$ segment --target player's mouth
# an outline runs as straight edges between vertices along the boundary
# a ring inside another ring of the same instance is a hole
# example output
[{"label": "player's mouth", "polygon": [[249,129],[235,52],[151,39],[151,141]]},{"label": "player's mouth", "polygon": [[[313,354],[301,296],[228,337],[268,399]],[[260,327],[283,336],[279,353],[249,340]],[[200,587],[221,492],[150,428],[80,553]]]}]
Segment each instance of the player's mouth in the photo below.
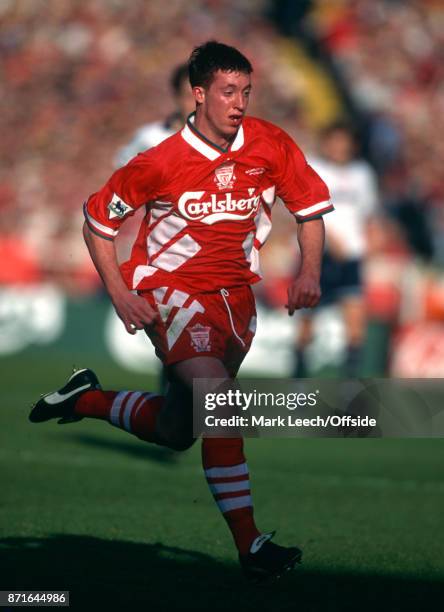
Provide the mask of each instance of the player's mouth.
[{"label": "player's mouth", "polygon": [[231,124],[235,126],[239,126],[241,124],[243,116],[242,114],[233,114],[228,116]]}]

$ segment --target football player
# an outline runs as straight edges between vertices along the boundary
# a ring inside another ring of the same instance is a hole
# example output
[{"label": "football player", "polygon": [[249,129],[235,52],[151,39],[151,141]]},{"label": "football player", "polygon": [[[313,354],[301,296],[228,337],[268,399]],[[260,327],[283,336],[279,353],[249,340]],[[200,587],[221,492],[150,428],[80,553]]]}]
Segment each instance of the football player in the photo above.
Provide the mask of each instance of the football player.
[{"label": "football player", "polygon": [[[258,254],[271,229],[271,210],[278,195],[296,221],[303,262],[300,271],[288,290],[288,312],[291,316],[296,309],[316,306],[320,297],[320,271],[324,237],[323,215],[333,209],[325,183],[307,163],[300,149],[281,128],[260,119],[245,116],[251,91],[252,65],[237,49],[212,40],[194,49],[189,60],[189,76],[196,106],[182,130],[117,170],[105,185],[85,202],[84,236],[92,258],[118,314],[130,335],[145,329],[162,363],[167,366],[170,384],[165,397],[142,391],[102,391],[97,377],[90,369],[77,370],[60,390],[46,395],[36,403],[29,418],[35,423],[58,417],[63,423],[88,417],[106,420],[144,440],[179,450],[188,449],[193,443],[192,383],[194,378],[233,380],[252,343],[256,324],[255,303],[251,285],[260,280]],[[213,496],[231,531],[245,575],[254,578],[275,576],[294,566],[302,556],[300,548],[279,546],[270,540],[275,533],[262,534],[255,523],[248,471],[241,438],[202,438],[202,466]],[[124,220],[142,206],[146,211],[130,259],[118,268],[113,240]]]},{"label": "football player", "polygon": [[[326,249],[323,257],[321,278],[322,306],[336,304],[340,307],[345,326],[346,346],[344,370],[347,377],[352,378],[359,376],[361,363],[360,357],[366,322],[365,307],[362,292],[362,280],[361,276],[363,260],[366,254],[366,226],[368,221],[378,210],[378,192],[375,172],[366,161],[357,157],[357,142],[351,125],[344,121],[337,121],[327,126],[322,132],[320,139],[320,156],[309,160],[310,164],[328,184],[335,207],[335,214],[328,217],[325,222],[326,236]],[[312,339],[312,319],[309,311],[302,311],[296,347],[296,362],[295,378],[303,378],[309,375],[304,352]]]}]

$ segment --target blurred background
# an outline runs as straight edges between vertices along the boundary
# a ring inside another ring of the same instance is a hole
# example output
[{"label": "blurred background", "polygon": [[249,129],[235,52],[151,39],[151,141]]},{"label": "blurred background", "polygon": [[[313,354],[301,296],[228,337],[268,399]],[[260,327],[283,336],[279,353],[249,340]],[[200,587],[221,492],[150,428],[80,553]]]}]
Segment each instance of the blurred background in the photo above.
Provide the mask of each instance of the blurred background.
[{"label": "blurred background", "polygon": [[[290,133],[311,160],[322,155],[322,135],[333,122],[346,121],[356,136],[355,156],[371,178],[374,200],[370,211],[363,218],[363,320],[357,376],[439,377],[444,375],[444,185],[442,178],[444,106],[444,9],[440,0],[305,0],[293,1],[241,0],[174,0],[159,2],[112,0],[0,0],[1,97],[0,250],[0,357],[17,357],[35,349],[71,355],[102,351],[125,368],[144,371],[157,368],[151,348],[141,333],[131,339],[115,319],[81,238],[83,200],[103,184],[116,166],[117,155],[143,125],[161,121],[176,110],[169,83],[172,70],[187,59],[193,46],[211,38],[238,46],[254,64],[254,91],[249,112],[278,124]],[[269,350],[277,355],[271,373],[284,376],[296,372],[302,317],[287,318],[284,307],[287,285],[297,272],[298,258],[295,230],[283,206],[275,206],[273,234],[262,252],[263,282],[256,288],[261,309],[257,343],[245,366],[247,372],[270,372]],[[311,337],[305,343],[307,375],[343,375],[349,334],[339,298],[316,310]],[[118,245],[122,258],[128,251],[134,232],[123,230]]]},{"label": "blurred background", "polygon": [[[193,46],[213,37],[240,48],[255,65],[250,113],[271,120],[289,132],[329,184],[337,211],[327,216],[328,280],[335,280],[331,259],[338,259],[342,276],[307,323],[304,312],[290,319],[285,310],[286,288],[297,272],[299,261],[295,223],[281,204],[274,205],[272,235],[261,253],[264,281],[256,286],[259,312],[258,333],[242,371],[265,376],[289,376],[304,369],[307,376],[347,376],[352,364],[357,376],[444,377],[444,183],[442,179],[444,104],[444,6],[440,0],[130,0],[0,0],[1,111],[0,116],[0,371],[2,404],[0,412],[0,561],[1,589],[70,589],[72,609],[113,609],[198,610],[257,609],[302,610],[413,610],[442,608],[443,443],[436,439],[390,439],[263,439],[246,441],[258,523],[264,530],[277,529],[280,544],[299,544],[306,552],[303,566],[277,589],[248,589],[239,575],[234,549],[200,471],[198,445],[180,457],[93,419],[64,428],[53,422],[38,426],[28,423],[29,404],[66,377],[72,365],[95,368],[105,389],[154,389],[158,382],[156,357],[142,332],[130,337],[116,318],[90,261],[81,234],[83,200],[100,187],[131,149],[147,136],[151,144],[179,121],[170,83],[172,71],[187,59]],[[126,257],[135,231],[129,221],[118,237],[119,257]],[[362,288],[356,287],[356,264],[362,265]],[[439,606],[426,605],[439,596]]]}]

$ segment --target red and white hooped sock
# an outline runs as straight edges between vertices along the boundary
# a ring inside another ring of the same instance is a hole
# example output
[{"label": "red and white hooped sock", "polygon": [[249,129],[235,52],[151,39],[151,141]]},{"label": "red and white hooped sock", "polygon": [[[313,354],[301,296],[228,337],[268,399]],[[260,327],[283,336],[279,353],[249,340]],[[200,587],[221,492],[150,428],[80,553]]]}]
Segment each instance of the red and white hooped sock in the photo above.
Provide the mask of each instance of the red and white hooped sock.
[{"label": "red and white hooped sock", "polygon": [[122,391],[118,392],[112,391],[92,390],[84,393],[77,402],[75,408],[75,414],[92,418],[107,420],[112,424],[133,434],[145,441],[155,441],[154,435],[157,417],[163,405],[164,397],[153,393],[134,391]]},{"label": "red and white hooped sock", "polygon": [[225,439],[221,438],[202,438],[202,461],[206,478],[212,494],[230,529],[240,555],[247,555],[254,540],[260,533],[255,524],[254,519],[248,467],[243,452],[243,442],[242,438]]}]

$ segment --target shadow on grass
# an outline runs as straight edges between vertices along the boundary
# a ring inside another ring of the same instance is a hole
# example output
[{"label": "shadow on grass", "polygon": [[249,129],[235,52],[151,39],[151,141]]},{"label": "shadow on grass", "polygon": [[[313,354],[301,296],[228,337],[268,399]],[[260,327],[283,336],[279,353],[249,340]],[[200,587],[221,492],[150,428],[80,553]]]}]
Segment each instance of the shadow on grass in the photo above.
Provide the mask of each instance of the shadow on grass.
[{"label": "shadow on grass", "polygon": [[327,574],[301,568],[272,584],[264,586],[253,586],[243,580],[236,564],[223,563],[201,553],[157,544],[143,544],[121,541],[110,541],[88,536],[56,535],[48,538],[0,538],[1,589],[22,590],[70,590],[70,610],[190,610],[197,611],[278,610],[319,611],[366,610],[389,611],[432,609],[432,603],[442,596],[442,584],[390,576],[358,575],[332,572]]},{"label": "shadow on grass", "polygon": [[112,441],[106,438],[90,434],[74,434],[70,433],[69,438],[81,444],[116,453],[125,454],[133,458],[165,464],[175,464],[179,458],[181,454],[167,448],[141,441],[138,443],[124,441],[120,442]]}]

